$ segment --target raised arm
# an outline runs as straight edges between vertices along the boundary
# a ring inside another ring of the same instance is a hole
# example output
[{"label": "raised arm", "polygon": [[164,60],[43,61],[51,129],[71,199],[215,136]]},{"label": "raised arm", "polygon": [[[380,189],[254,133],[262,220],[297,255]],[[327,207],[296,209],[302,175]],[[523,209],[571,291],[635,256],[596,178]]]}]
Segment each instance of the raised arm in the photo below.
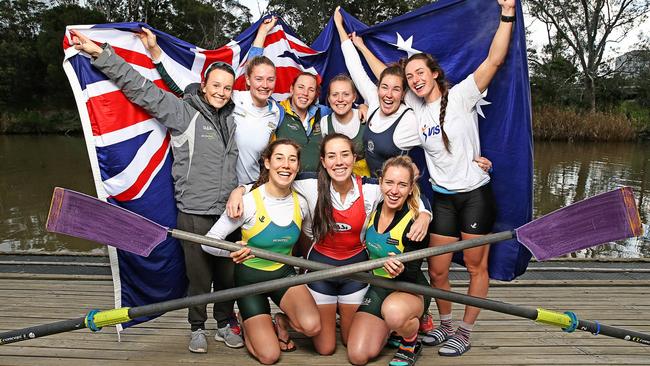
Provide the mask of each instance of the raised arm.
[{"label": "raised arm", "polygon": [[253,47],[263,48],[264,46],[265,39],[268,34],[272,28],[276,25],[277,21],[277,17],[275,15],[264,20],[259,26],[258,31],[254,40],[252,44]]},{"label": "raised arm", "polygon": [[345,63],[349,73],[357,89],[367,104],[375,108],[379,103],[377,95],[377,87],[368,76],[361,62],[361,60],[355,48],[345,30],[342,16],[340,12],[340,7],[337,7],[334,14],[334,22],[338,30],[341,41],[341,49],[343,53]]},{"label": "raised arm", "polygon": [[487,58],[483,62],[474,73],[474,78],[479,91],[485,91],[499,68],[504,62],[508,52],[516,11],[516,0],[497,0],[501,7],[501,21],[491,44]]},{"label": "raised arm", "polygon": [[73,42],[75,49],[88,53],[92,58],[92,65],[107,76],[112,82],[116,84],[130,101],[140,106],[165,126],[174,129],[182,131],[187,127],[183,124],[190,124],[192,109],[174,95],[159,88],[152,82],[141,75],[129,64],[116,54],[110,45],[106,44],[102,47],[98,46],[86,36],[78,32],[73,32]]},{"label": "raised arm", "polygon": [[381,73],[387,66],[373,54],[365,45],[361,37],[356,35],[356,32],[353,32],[351,36],[351,40],[364,57],[366,61],[369,65],[374,75],[378,80]]}]

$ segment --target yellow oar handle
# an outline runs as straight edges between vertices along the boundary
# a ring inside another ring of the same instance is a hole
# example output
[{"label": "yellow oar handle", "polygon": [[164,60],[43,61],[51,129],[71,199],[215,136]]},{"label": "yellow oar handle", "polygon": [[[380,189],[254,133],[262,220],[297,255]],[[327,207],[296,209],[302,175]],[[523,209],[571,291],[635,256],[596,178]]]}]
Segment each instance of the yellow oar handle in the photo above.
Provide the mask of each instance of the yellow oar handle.
[{"label": "yellow oar handle", "polygon": [[96,310],[92,310],[87,314],[84,322],[87,328],[94,332],[97,331],[106,326],[120,324],[132,320],[129,316],[129,306],[124,308],[114,309],[103,311]]},{"label": "yellow oar handle", "polygon": [[566,332],[573,332],[576,328],[578,323],[578,319],[574,312],[568,312],[562,313],[546,310],[547,309],[537,308],[537,317],[535,320],[536,322],[560,327]]}]

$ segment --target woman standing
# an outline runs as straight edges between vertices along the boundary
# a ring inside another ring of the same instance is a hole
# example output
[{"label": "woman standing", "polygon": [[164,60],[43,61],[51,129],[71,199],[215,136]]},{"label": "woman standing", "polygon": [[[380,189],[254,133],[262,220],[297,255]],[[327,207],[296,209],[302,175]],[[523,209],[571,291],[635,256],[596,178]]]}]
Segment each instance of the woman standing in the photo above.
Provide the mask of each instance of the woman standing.
[{"label": "woman standing", "polygon": [[[418,119],[419,128],[412,133],[418,134],[423,148],[434,192],[433,210],[436,218],[430,228],[431,235],[430,246],[441,246],[463,239],[475,238],[490,233],[495,219],[496,209],[488,172],[491,168],[489,161],[480,159],[480,145],[476,105],[485,95],[488,86],[507,56],[516,10],[515,0],[497,0],[501,7],[501,22],[495,34],[487,57],[472,74],[455,86],[449,87],[444,71],[430,54],[414,54],[403,64],[410,92],[405,97],[406,104],[413,108]],[[471,349],[470,335],[480,310],[474,307],[466,307],[463,320],[455,331],[452,325],[451,303],[436,299],[441,321],[440,326],[422,339],[425,345],[445,344],[438,352],[444,356],[459,356]],[[487,269],[489,248],[485,246],[462,251],[464,261],[470,276],[469,295],[481,297],[487,296],[489,281]],[[452,253],[429,258],[429,273],[435,288],[450,289],[448,276]],[[366,48],[362,46],[361,51],[376,75],[386,67]]]},{"label": "woman standing", "polygon": [[[425,308],[423,296],[400,291],[390,290],[375,286],[370,286],[363,303],[354,316],[348,340],[348,358],[351,363],[357,365],[364,365],[380,353],[391,330],[395,331],[401,338],[400,346],[390,365],[414,365],[421,349],[421,344],[417,339],[419,324],[419,318]],[[380,183],[383,200],[372,214],[366,230],[366,244],[370,259],[381,258],[425,248],[428,240],[414,241],[408,238],[406,234],[419,215],[419,189],[416,181],[417,177],[412,160],[405,156],[389,158],[383,165],[383,173]],[[388,259],[383,268],[373,270],[375,276],[424,285],[429,284],[421,270],[421,261],[412,261],[405,265],[398,260]]]},{"label": "woman standing", "polygon": [[[174,159],[172,169],[178,213],[177,228],[199,234],[205,234],[224,211],[229,192],[236,186],[235,168],[238,154],[237,145],[234,140],[235,126],[231,115],[235,107],[230,100],[235,74],[228,64],[216,64],[206,70],[200,87],[187,94],[183,100],[170,93],[163,91],[141,75],[115,53],[110,45],[99,46],[77,31],[73,38],[74,47],[91,55],[93,66],[110,78],[124,93],[130,101],[140,106],[171,131]],[[212,290],[226,289],[233,286],[233,263],[225,258],[213,258],[202,251],[193,243],[181,241],[185,259],[189,296],[208,293]],[[234,301],[213,304],[213,315],[217,323],[216,339],[224,342],[230,347],[236,348],[244,346],[233,310]],[[208,351],[206,325],[207,315],[206,304],[188,308],[188,321],[191,327],[191,337],[188,347],[191,352],[204,353]],[[140,36],[145,44],[155,43],[155,36],[146,28]]]},{"label": "woman standing", "polygon": [[[287,139],[278,139],[269,144],[262,154],[263,166],[260,177],[253,190],[243,197],[245,211],[237,220],[223,215],[206,235],[214,238],[223,239],[241,227],[243,243],[249,246],[269,250],[286,255],[290,254],[301,233],[302,223],[309,223],[309,211],[305,201],[290,187],[300,167],[300,147],[294,142]],[[249,352],[263,364],[273,364],[280,358],[280,352],[288,352],[296,350],[285,327],[289,326],[310,337],[317,336],[320,331],[320,316],[313,299],[305,285],[300,285],[263,294],[246,296],[237,300],[246,338],[245,344]],[[249,247],[230,254],[236,264],[235,269],[235,286],[242,286],[296,275],[295,269],[291,266],[251,256]],[[268,297],[285,313],[274,316],[275,326],[271,318]],[[215,255],[223,255],[223,251],[215,248],[203,246],[204,250]]]}]

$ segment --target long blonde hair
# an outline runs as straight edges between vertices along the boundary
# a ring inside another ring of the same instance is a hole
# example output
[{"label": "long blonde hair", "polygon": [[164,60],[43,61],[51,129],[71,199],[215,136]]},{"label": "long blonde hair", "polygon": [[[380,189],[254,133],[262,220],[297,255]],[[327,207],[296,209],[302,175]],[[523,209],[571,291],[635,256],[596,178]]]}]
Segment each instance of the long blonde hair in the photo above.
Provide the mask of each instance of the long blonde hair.
[{"label": "long blonde hair", "polygon": [[396,156],[385,161],[382,168],[382,176],[381,180],[383,180],[383,172],[386,172],[388,168],[399,167],[406,169],[409,173],[412,192],[408,197],[406,201],[410,211],[412,214],[414,219],[417,219],[419,215],[419,210],[420,192],[415,171],[415,166],[413,160],[408,156]]}]

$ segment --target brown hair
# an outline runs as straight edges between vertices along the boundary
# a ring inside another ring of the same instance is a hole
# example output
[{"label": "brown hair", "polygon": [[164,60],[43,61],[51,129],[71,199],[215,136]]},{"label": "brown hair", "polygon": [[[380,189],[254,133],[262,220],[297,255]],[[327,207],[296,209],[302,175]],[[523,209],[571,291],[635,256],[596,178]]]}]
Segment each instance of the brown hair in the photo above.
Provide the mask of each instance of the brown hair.
[{"label": "brown hair", "polygon": [[314,74],[304,71],[300,73],[294,78],[292,85],[293,88],[301,76],[308,76],[313,78],[316,82],[316,93],[314,99],[311,104],[313,104],[317,102],[320,95],[321,84],[319,78]]},{"label": "brown hair", "polygon": [[275,71],[275,66],[273,62],[267,57],[262,55],[259,56],[256,56],[247,62],[247,67],[246,74],[249,78],[250,77],[254,68],[260,65],[267,65],[273,67]]},{"label": "brown hair", "polygon": [[[382,169],[382,173],[387,171],[389,168],[398,167],[406,169],[410,175],[410,183],[412,188],[412,192],[408,197],[406,202],[415,220],[419,215],[419,205],[420,191],[417,182],[418,177],[415,174],[414,162],[409,156],[403,155],[405,156],[398,156],[390,158],[384,162]],[[383,173],[380,179],[383,182]]]},{"label": "brown hair", "polygon": [[[331,178],[326,169],[322,164],[319,164],[317,182],[317,192],[318,196],[312,224],[313,240],[317,242],[325,238],[327,234],[334,230],[335,226],[335,222],[333,216],[333,208],[330,189],[331,183]],[[355,146],[353,142],[348,136],[338,133],[330,133],[323,138],[320,147],[320,157],[325,158],[325,148],[328,143],[335,139],[341,139],[347,142],[352,153],[356,156]]]},{"label": "brown hair", "polygon": [[328,97],[331,89],[331,85],[335,82],[340,81],[344,81],[349,83],[354,94],[356,100],[357,92],[357,91],[353,81],[348,75],[344,74],[339,74],[330,79],[330,81],[328,85]]},{"label": "brown hair", "polygon": [[444,125],[448,100],[449,85],[445,77],[444,71],[440,66],[437,60],[429,54],[423,53],[419,53],[411,56],[405,61],[402,61],[404,69],[412,60],[423,60],[432,73],[438,72],[438,75],[435,79],[441,94],[441,99],[439,119],[439,123],[441,130],[443,142],[446,150],[450,153],[450,143],[447,135],[444,129]]},{"label": "brown hair", "polygon": [[264,163],[265,160],[270,160],[276,148],[281,145],[288,145],[292,146],[296,149],[297,153],[298,163],[300,162],[300,156],[301,150],[300,145],[295,142],[294,140],[285,138],[281,138],[275,140],[268,144],[261,154],[260,161],[260,174],[257,180],[252,187],[251,190],[256,188],[268,182],[269,180],[269,171],[266,167]]},{"label": "brown hair", "polygon": [[384,77],[391,75],[401,78],[402,82],[402,87],[403,91],[406,91],[408,87],[405,74],[404,69],[399,63],[393,63],[385,68],[381,73],[378,80],[378,85],[380,85]]}]

